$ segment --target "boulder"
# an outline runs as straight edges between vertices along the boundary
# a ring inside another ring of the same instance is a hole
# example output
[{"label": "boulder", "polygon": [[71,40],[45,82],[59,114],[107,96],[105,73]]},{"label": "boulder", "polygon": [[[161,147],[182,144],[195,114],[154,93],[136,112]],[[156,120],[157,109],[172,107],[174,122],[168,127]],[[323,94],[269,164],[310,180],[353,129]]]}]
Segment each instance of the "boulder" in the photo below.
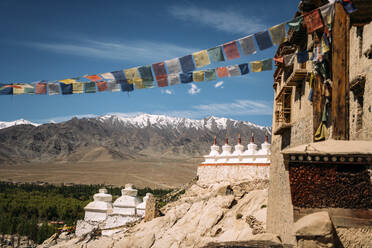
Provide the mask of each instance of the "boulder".
[{"label": "boulder", "polygon": [[333,230],[332,229],[332,223],[330,218],[328,212],[324,211],[323,212],[319,212],[308,215],[305,216],[298,220],[294,225],[294,231],[297,237],[298,236],[325,236],[331,234]]}]

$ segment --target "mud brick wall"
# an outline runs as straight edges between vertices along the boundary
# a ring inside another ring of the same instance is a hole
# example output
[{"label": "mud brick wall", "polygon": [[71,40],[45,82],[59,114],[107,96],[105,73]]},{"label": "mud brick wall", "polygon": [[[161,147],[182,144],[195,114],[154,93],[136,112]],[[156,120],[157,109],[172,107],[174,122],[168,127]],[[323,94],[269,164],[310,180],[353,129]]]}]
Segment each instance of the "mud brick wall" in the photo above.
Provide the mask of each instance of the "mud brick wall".
[{"label": "mud brick wall", "polygon": [[289,168],[290,183],[292,202],[295,207],[310,208],[358,208],[356,209],[372,208],[372,192],[369,171],[365,165],[352,165],[316,164],[294,164],[290,163]]}]

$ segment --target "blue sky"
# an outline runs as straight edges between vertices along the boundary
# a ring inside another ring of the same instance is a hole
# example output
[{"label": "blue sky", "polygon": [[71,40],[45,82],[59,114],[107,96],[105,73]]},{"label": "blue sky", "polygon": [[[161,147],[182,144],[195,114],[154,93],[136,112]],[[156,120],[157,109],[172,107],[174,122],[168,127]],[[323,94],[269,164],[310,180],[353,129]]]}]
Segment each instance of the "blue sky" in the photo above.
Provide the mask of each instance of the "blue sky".
[{"label": "blue sky", "polygon": [[[69,0],[62,1],[38,0],[0,0],[0,28],[1,32],[0,49],[0,83],[31,82],[42,80],[55,80],[113,71],[149,64],[179,57],[204,49],[208,49],[245,36],[291,19],[297,9],[298,1],[289,0],[241,1],[236,0],[222,1],[157,1],[87,0],[83,1]],[[273,70],[268,72],[250,73],[245,76],[219,79],[215,81],[172,86],[171,87],[136,90],[128,94],[124,92],[50,96],[40,95],[0,96],[1,121],[10,121],[22,118],[35,122],[62,121],[75,116],[79,117],[103,115],[110,113],[122,113],[131,114],[142,113],[159,114],[200,119],[211,115],[249,121],[262,125],[271,125],[273,99],[272,78]],[[210,68],[253,61],[273,57],[276,46],[255,54],[226,62],[210,64]]]}]

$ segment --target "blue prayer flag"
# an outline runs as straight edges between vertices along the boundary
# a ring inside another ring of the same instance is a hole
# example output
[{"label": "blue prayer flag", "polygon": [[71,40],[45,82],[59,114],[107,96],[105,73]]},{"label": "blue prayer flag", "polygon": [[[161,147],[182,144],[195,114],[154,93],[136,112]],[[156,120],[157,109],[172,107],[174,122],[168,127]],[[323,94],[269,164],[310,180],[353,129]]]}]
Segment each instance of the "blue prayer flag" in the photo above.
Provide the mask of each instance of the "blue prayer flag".
[{"label": "blue prayer flag", "polygon": [[0,83],[0,95],[12,95],[13,93],[13,89],[12,85],[8,84],[4,84]]},{"label": "blue prayer flag", "polygon": [[273,46],[273,44],[272,42],[268,31],[262,31],[264,32],[259,32],[254,34],[256,41],[260,50],[263,50],[269,48]]},{"label": "blue prayer flag", "polygon": [[249,73],[249,70],[248,63],[242,63],[244,64],[239,64],[240,72],[241,70],[241,75],[244,75]]},{"label": "blue prayer flag", "polygon": [[193,72],[188,72],[184,73],[180,73],[180,75],[181,83],[185,83],[184,84],[193,82]]},{"label": "blue prayer flag", "polygon": [[297,55],[297,62],[302,64],[303,63],[304,63],[309,60],[309,58],[307,50],[303,50],[305,51],[298,52]]},{"label": "blue prayer flag", "polygon": [[72,94],[73,92],[73,85],[71,84],[60,83],[61,89],[62,90],[62,94]]},{"label": "blue prayer flag", "polygon": [[195,66],[193,60],[192,55],[187,55],[185,56],[184,56],[180,58],[179,59],[181,66],[183,72],[185,73],[190,71],[194,71],[195,70]]}]

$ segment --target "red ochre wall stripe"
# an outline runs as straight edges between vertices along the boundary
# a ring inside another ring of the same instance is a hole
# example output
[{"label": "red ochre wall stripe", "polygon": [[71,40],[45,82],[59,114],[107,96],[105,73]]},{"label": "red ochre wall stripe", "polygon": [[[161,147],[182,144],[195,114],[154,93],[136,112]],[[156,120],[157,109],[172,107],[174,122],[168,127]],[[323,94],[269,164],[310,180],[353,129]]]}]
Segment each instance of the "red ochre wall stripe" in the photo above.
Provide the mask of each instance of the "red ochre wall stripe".
[{"label": "red ochre wall stripe", "polygon": [[217,164],[199,164],[199,166],[270,166],[270,163],[219,163]]}]

